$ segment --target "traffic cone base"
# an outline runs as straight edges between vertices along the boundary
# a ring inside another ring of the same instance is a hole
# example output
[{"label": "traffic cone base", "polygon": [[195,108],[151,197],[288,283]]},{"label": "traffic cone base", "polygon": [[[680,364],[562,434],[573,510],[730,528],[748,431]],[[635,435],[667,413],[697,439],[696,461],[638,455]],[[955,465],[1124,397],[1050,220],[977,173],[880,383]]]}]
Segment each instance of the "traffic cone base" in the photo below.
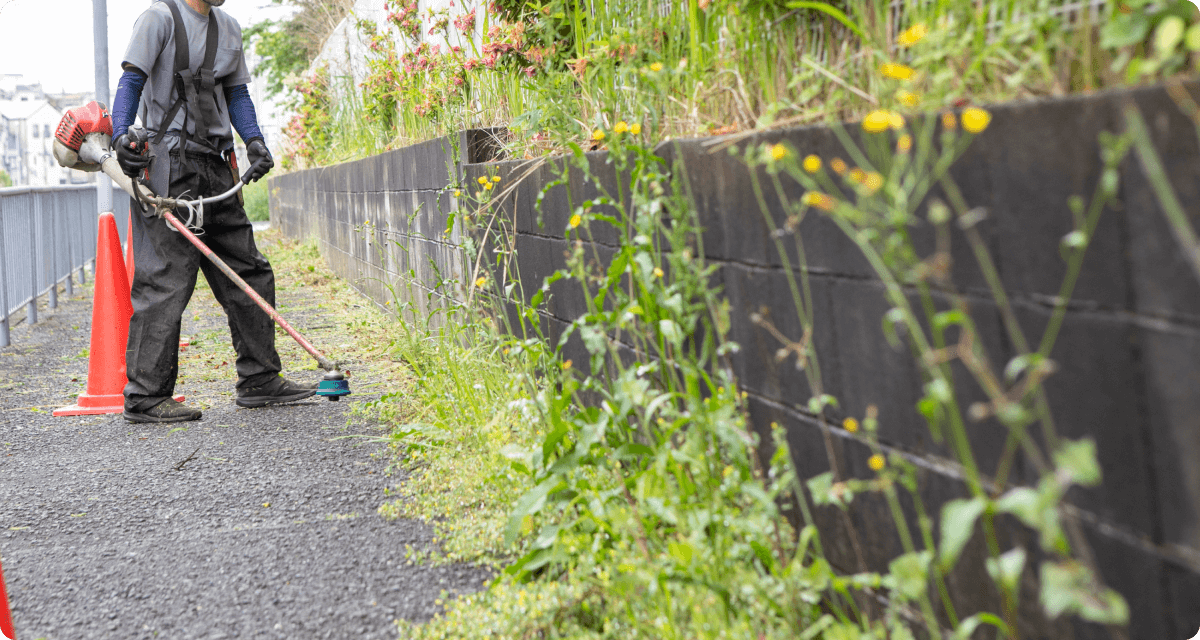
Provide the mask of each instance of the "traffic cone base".
[{"label": "traffic cone base", "polygon": [[[52,415],[56,417],[90,415],[98,415],[118,413],[124,413],[124,395],[111,395],[95,396],[84,393],[78,396],[77,404],[54,410]],[[173,398],[182,403],[186,397],[182,395],[178,395]]]}]

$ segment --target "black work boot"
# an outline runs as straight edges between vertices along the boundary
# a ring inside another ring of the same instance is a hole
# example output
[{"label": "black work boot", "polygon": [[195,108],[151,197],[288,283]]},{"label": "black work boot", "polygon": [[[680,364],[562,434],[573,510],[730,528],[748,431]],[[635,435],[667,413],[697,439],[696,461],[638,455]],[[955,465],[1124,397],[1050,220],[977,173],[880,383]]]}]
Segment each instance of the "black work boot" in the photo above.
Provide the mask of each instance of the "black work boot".
[{"label": "black work boot", "polygon": [[128,422],[137,423],[169,423],[198,420],[202,417],[202,412],[198,409],[186,405],[172,398],[168,398],[150,408],[140,411],[125,409],[123,415]]},{"label": "black work boot", "polygon": [[279,376],[261,386],[242,388],[237,389],[237,395],[235,402],[239,407],[254,408],[270,405],[292,402],[313,396],[316,392],[317,383],[307,384],[297,383]]}]

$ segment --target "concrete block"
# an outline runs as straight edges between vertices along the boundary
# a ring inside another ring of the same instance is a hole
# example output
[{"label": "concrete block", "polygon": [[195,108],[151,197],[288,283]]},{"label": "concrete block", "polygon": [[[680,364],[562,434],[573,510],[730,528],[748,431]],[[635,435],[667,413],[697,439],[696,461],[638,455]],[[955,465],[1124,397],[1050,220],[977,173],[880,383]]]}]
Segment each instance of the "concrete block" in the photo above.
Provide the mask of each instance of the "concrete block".
[{"label": "concrete block", "polygon": [[1200,467],[1197,463],[1200,459],[1200,333],[1197,329],[1160,323],[1159,326],[1141,326],[1137,332],[1138,346],[1145,375],[1145,409],[1150,431],[1148,440],[1158,504],[1161,515],[1162,541],[1187,547],[1200,555]]}]

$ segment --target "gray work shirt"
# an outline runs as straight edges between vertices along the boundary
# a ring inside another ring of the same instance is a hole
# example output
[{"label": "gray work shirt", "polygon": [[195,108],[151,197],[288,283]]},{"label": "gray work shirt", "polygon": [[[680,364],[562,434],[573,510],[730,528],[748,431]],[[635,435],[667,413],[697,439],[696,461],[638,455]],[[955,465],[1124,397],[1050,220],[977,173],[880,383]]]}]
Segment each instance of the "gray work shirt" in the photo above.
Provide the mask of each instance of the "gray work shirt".
[{"label": "gray work shirt", "polygon": [[[144,127],[156,133],[164,118],[176,100],[173,89],[175,45],[174,22],[170,9],[162,2],[156,2],[135,21],[132,36],[121,67],[135,66],[148,76],[140,103],[139,115]],[[250,83],[251,77],[245,61],[241,29],[236,20],[217,7],[211,7],[217,18],[218,32],[218,50],[214,60],[215,101],[219,113],[211,121],[210,129],[202,134],[218,149],[227,149],[233,145],[233,137],[224,88]],[[187,34],[190,69],[195,75],[204,61],[209,19],[190,7],[184,0],[176,0]],[[186,103],[168,127],[167,131],[182,131]],[[187,117],[189,137],[196,135],[196,116]],[[192,141],[188,147],[188,152],[212,151]],[[168,149],[175,149],[178,145],[177,139],[168,135]]]}]

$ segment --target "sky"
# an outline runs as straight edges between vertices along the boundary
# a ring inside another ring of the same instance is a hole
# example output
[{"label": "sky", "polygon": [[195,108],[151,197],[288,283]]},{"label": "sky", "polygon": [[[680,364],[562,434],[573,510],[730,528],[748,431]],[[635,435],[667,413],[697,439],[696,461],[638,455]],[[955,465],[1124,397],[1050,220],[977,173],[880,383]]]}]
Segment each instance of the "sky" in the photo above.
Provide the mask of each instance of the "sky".
[{"label": "sky", "polygon": [[[64,90],[68,92],[92,91],[95,87],[92,0],[0,0],[0,74],[23,74],[23,84],[41,82],[45,91],[55,93]],[[120,63],[128,43],[134,21],[151,3],[147,0],[107,0],[110,84],[110,101],[121,73]],[[222,7],[245,28],[264,19],[278,19],[286,16],[291,10],[266,0],[228,0]]]}]

